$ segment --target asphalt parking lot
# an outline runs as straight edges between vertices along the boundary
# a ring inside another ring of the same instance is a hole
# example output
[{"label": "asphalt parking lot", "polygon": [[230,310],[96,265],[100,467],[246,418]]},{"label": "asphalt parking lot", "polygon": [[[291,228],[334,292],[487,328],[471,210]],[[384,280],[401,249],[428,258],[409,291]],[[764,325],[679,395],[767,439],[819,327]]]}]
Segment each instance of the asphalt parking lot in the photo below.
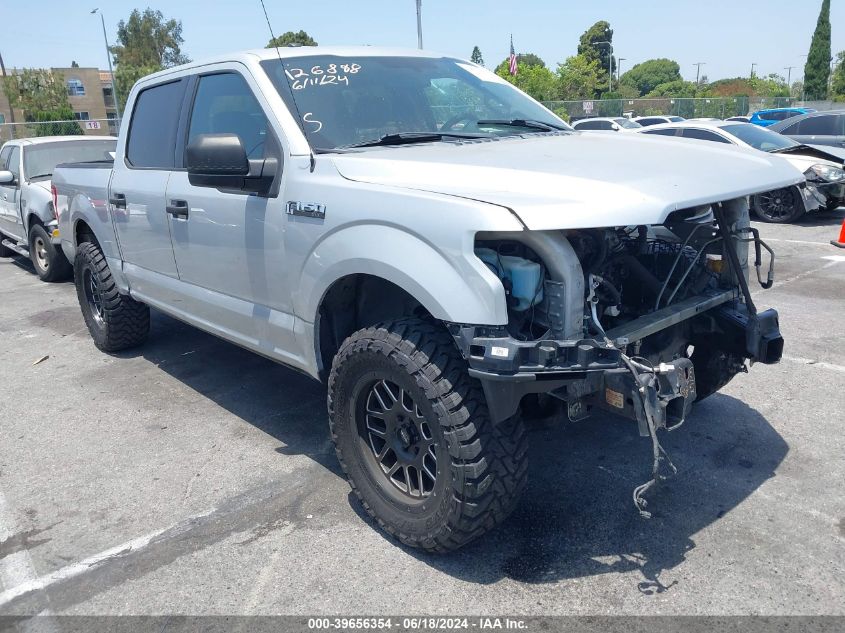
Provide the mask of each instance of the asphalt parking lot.
[{"label": "asphalt parking lot", "polygon": [[792,226],[756,225],[778,253],[778,281],[771,291],[754,291],[759,304],[779,308],[787,358],[779,366],[759,366],[698,407],[691,420],[664,442],[680,473],[649,496],[655,518],[643,521],[632,506],[631,489],[649,477],[650,446],[628,422],[600,416],[577,424],[549,421],[532,426],[530,487],[515,516],[481,541],[449,556],[425,555],[398,545],[376,529],[357,504],[339,470],[328,435],[324,388],[311,380],[157,313],[148,345],[133,352],[108,357],[94,349],[79,311],[73,284],[41,284],[23,258],[0,261],[0,614],[51,612],[59,614],[481,614],[520,615],[583,614],[845,614],[845,326],[845,252],[829,245],[845,216],[843,212]]}]

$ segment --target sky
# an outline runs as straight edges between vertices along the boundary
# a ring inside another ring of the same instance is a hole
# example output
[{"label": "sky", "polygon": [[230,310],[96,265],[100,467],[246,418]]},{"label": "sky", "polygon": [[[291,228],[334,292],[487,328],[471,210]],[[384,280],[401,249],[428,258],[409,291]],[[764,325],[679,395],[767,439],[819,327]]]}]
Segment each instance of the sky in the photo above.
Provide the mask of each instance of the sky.
[{"label": "sky", "polygon": [[[517,52],[538,54],[552,68],[576,52],[579,36],[597,20],[608,20],[614,30],[615,55],[622,58],[622,72],[640,61],[665,56],[678,61],[684,78],[695,80],[697,62],[704,62],[701,72],[711,80],[748,75],[754,62],[758,76],[776,73],[787,76],[787,66],[795,66],[791,80],[800,79],[822,0],[768,0],[763,3],[738,0],[651,0],[639,3],[623,0],[423,0],[423,25],[425,49],[468,59],[474,46],[480,46],[487,66],[492,68],[508,55],[511,33]],[[87,0],[91,6],[55,0],[38,1],[0,0],[0,52],[7,67],[67,67],[74,60],[84,67],[107,67],[100,18],[88,12],[98,5],[105,17],[109,41],[114,44],[118,20],[127,18],[133,8],[146,8],[135,0]],[[417,47],[415,0],[265,0],[274,32],[304,29],[321,44]],[[194,60],[231,51],[263,47],[270,38],[259,0],[218,1],[214,0],[147,0],[151,7],[183,22],[184,53]],[[833,54],[845,48],[845,16],[845,0],[834,0],[832,10]]]}]

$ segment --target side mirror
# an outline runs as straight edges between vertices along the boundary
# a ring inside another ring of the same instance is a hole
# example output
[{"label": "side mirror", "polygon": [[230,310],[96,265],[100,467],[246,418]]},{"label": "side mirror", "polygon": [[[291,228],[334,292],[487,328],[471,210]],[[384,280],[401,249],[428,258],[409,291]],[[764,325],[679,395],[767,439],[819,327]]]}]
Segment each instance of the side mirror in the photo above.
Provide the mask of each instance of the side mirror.
[{"label": "side mirror", "polygon": [[194,186],[216,188],[221,190],[238,191],[265,195],[269,193],[278,171],[278,160],[274,158],[258,159],[249,160],[240,136],[226,132],[225,134],[207,134],[199,135],[187,146],[186,159],[189,182]]},{"label": "side mirror", "polygon": [[11,171],[5,170],[0,170],[0,185],[14,184],[15,180],[15,176]]},{"label": "side mirror", "polygon": [[617,123],[612,123],[611,129],[616,132],[620,131],[621,128],[620,127]]}]

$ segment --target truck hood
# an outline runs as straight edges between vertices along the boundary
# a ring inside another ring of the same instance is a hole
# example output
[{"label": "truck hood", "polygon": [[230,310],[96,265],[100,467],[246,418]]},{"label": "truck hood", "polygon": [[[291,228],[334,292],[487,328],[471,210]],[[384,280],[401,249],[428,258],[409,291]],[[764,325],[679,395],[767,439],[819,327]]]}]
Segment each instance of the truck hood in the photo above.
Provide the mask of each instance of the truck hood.
[{"label": "truck hood", "polygon": [[528,229],[541,230],[659,224],[674,210],[732,199],[803,182],[803,174],[782,158],[723,145],[639,135],[572,133],[552,136],[512,137],[489,141],[398,146],[332,156],[339,173],[348,180],[458,196],[506,207],[513,211]]}]

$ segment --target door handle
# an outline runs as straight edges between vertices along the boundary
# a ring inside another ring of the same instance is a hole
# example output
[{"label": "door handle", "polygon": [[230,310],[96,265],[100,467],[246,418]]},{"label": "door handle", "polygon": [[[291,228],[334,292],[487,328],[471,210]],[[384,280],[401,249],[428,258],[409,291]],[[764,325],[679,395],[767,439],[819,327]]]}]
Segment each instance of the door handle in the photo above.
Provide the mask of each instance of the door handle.
[{"label": "door handle", "polygon": [[187,219],[189,214],[189,207],[187,201],[181,200],[171,200],[169,205],[166,206],[166,212],[175,218]]},{"label": "door handle", "polygon": [[109,203],[116,208],[126,209],[127,203],[125,194],[116,193],[109,199]]}]

